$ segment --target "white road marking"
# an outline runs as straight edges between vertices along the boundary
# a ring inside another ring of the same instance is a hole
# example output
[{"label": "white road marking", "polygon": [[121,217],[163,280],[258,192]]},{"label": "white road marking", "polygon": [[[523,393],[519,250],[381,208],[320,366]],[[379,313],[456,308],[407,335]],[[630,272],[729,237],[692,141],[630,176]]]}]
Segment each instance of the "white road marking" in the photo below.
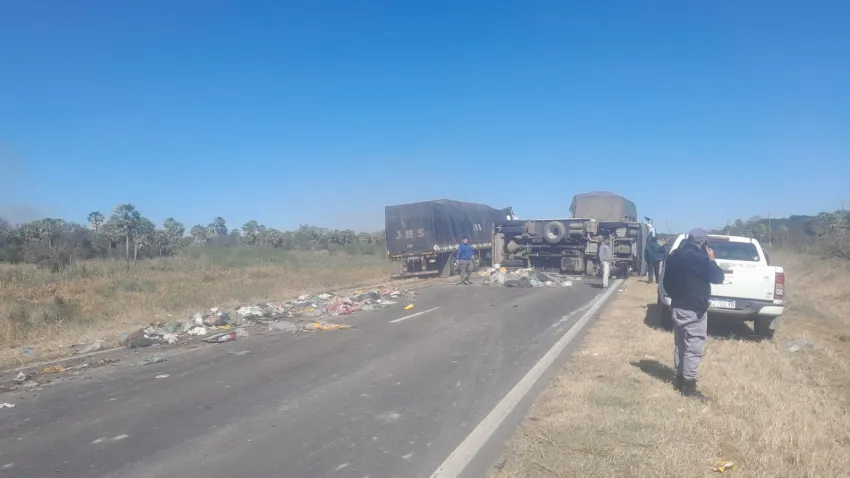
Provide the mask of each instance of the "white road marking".
[{"label": "white road marking", "polygon": [[440,309],[440,307],[434,307],[434,308],[423,311],[409,315],[396,319],[390,321],[390,323],[396,323],[422,315]]},{"label": "white road marking", "polygon": [[532,387],[572,341],[610,296],[617,291],[622,280],[618,279],[612,283],[610,288],[592,301],[592,305],[570,330],[565,333],[553,346],[504,397],[432,474],[430,478],[455,478],[459,476],[525,396],[529,393]]}]

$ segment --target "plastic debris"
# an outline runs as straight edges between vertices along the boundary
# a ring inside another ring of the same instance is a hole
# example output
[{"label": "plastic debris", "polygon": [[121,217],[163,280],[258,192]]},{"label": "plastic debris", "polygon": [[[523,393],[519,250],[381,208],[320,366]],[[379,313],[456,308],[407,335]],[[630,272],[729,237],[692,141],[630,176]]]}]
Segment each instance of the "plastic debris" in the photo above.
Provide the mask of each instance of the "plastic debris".
[{"label": "plastic debris", "polygon": [[155,376],[156,379],[160,379],[167,378],[171,375],[168,374],[162,374]]},{"label": "plastic debris", "polygon": [[22,383],[28,380],[29,376],[26,374],[22,372],[18,372],[15,378],[14,377],[14,381],[18,383]]},{"label": "plastic debris", "polygon": [[159,363],[165,362],[167,360],[163,357],[154,355],[140,362],[136,363],[137,366],[149,365]]},{"label": "plastic debris", "polygon": [[712,466],[712,470],[719,473],[723,473],[723,472],[735,470],[737,467],[736,463],[734,462],[722,460],[716,463]]},{"label": "plastic debris", "polygon": [[13,408],[17,405],[11,403],[5,402],[1,403],[0,404],[0,409],[5,408]]},{"label": "plastic debris", "polygon": [[304,330],[311,330],[330,331],[334,330],[347,329],[351,328],[349,325],[336,323],[316,322],[307,324]]},{"label": "plastic debris", "polygon": [[217,308],[212,308],[207,314],[202,316],[200,324],[197,323],[197,318],[194,322],[198,325],[203,325],[210,327],[224,326],[230,323],[230,316],[226,312],[222,311]]},{"label": "plastic debris", "polygon": [[211,343],[222,343],[232,341],[237,339],[237,335],[236,331],[230,331],[232,332],[219,333],[206,338],[201,340],[204,342]]},{"label": "plastic debris", "polygon": [[201,325],[199,326],[195,326],[189,329],[187,333],[190,335],[198,336],[202,336],[206,335],[208,331],[206,327]]},{"label": "plastic debris", "polygon": [[63,372],[67,369],[66,368],[61,366],[48,366],[50,367],[45,367],[42,371],[42,373],[48,374],[55,373],[59,373]]},{"label": "plastic debris", "polygon": [[414,304],[411,303],[404,307],[404,310],[408,311],[413,309],[414,308]]},{"label": "plastic debris", "polygon": [[783,346],[790,353],[794,353],[800,350],[814,347],[815,343],[812,341],[805,339],[796,339],[784,343]]},{"label": "plastic debris", "polygon": [[179,342],[179,337],[177,334],[171,333],[167,333],[162,336],[163,341],[164,341],[169,344],[174,344],[178,342]]},{"label": "plastic debris", "polygon": [[129,348],[137,348],[148,347],[154,343],[152,339],[146,335],[144,330],[138,330],[138,331],[128,335],[124,341],[124,345]]},{"label": "plastic debris", "polygon": [[78,344],[80,345],[72,345],[73,355],[86,354],[101,350],[103,346],[103,341],[97,341],[93,343],[88,345]]},{"label": "plastic debris", "polygon": [[35,348],[29,347],[24,347],[22,351],[23,351],[23,354],[27,356],[31,356],[35,354]]},{"label": "plastic debris", "polygon": [[298,331],[298,327],[291,322],[285,320],[281,320],[276,322],[269,322],[269,330],[273,332],[291,332],[293,333]]}]

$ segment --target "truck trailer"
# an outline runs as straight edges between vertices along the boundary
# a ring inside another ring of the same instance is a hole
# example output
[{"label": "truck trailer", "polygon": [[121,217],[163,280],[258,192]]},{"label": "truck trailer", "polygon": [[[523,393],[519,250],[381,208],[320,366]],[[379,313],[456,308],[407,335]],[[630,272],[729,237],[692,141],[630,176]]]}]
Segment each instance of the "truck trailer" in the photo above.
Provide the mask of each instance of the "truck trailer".
[{"label": "truck trailer", "polygon": [[495,223],[513,220],[515,216],[511,208],[498,209],[485,205],[443,199],[402,205],[386,206],[385,213],[388,255],[391,261],[399,263],[399,272],[393,274],[392,278],[440,276],[447,277],[457,273],[455,255],[462,238],[466,236],[475,253],[472,266],[491,263],[492,231]]},{"label": "truck trailer", "polygon": [[632,274],[644,274],[647,268],[642,255],[648,235],[648,225],[637,222],[637,211],[634,203],[620,196],[607,192],[594,192],[575,196],[570,207],[571,218],[562,218],[523,220],[509,220],[495,223],[492,232],[492,261],[504,267],[527,267],[564,273],[596,275],[599,264],[597,257],[600,244],[606,242],[610,245],[613,256],[612,271],[623,275]]}]

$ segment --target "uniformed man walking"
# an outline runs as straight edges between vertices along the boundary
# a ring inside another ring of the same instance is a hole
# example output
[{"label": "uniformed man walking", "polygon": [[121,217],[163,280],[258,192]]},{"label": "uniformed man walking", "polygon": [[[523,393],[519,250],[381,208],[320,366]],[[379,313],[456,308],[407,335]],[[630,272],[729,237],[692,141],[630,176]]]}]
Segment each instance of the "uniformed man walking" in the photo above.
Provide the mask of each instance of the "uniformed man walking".
[{"label": "uniformed man walking", "polygon": [[674,355],[674,367],[676,371],[676,387],[684,396],[707,399],[696,387],[697,369],[703,357],[707,331],[707,313],[711,291],[711,284],[722,284],[724,280],[724,271],[716,264],[713,250],[709,247],[708,234],[704,229],[694,229],[689,232],[687,239],[667,258],[663,281],[664,289],[671,298],[671,309],[675,340]]}]

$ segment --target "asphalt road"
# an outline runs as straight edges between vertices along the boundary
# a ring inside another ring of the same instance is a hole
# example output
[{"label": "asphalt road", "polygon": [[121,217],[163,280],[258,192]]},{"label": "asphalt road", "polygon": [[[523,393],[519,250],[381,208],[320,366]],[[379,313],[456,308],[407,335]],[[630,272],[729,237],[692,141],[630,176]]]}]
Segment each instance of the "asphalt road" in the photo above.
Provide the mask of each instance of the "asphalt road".
[{"label": "asphalt road", "polygon": [[[16,403],[16,408],[0,409],[0,477],[308,477],[428,477],[505,395],[573,324],[601,290],[585,279],[568,288],[515,289],[472,286],[438,285],[419,290],[414,311],[404,312],[400,304],[384,310],[358,313],[346,320],[354,329],[294,334],[269,334],[226,343],[165,350],[166,362],[132,367],[132,362],[153,354],[151,349],[126,354],[118,364],[90,370],[37,391],[0,394],[0,402]],[[489,466],[484,458],[476,466]]]}]

